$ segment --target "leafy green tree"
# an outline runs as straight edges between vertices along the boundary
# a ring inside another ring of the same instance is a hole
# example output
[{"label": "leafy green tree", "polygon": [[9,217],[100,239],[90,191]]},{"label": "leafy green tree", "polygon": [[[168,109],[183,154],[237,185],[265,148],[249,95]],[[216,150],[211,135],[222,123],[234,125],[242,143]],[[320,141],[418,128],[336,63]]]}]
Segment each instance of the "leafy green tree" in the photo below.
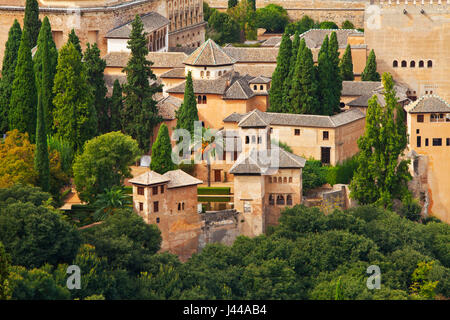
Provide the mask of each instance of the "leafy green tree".
[{"label": "leafy green tree", "polygon": [[102,224],[83,230],[83,236],[86,243],[93,245],[98,256],[107,258],[110,268],[119,268],[127,270],[134,274],[138,274],[142,271],[144,271],[152,265],[152,256],[160,249],[161,237],[160,232],[157,226],[153,224],[148,224],[139,216],[130,209],[117,210],[116,214],[109,216]]},{"label": "leafy green tree", "polygon": [[6,253],[5,249],[2,243],[0,241],[0,300],[6,300],[10,298],[10,289],[8,280],[9,276],[10,260],[10,255]]},{"label": "leafy green tree", "polygon": [[407,141],[406,127],[403,121],[403,110],[397,100],[392,77],[389,73],[384,73],[382,79],[384,90],[385,107],[380,106],[375,95],[370,100],[366,120],[366,132],[358,141],[360,152],[358,158],[359,166],[350,185],[351,197],[363,204],[373,203],[390,208],[394,199],[401,199],[409,193],[407,183],[411,178],[408,169],[409,160],[401,160]]},{"label": "leafy green tree", "polygon": [[266,29],[268,33],[269,32],[276,33],[284,32],[284,30],[289,21],[288,15],[286,9],[278,5],[274,4],[270,4],[265,7],[257,9],[256,12],[256,23],[257,27]]},{"label": "leafy green tree", "polygon": [[104,71],[106,67],[106,61],[100,57],[100,50],[95,42],[92,46],[88,43],[83,59],[86,72],[87,80],[93,89],[94,97],[94,105],[96,110],[98,123],[98,133],[105,133],[110,131],[110,124],[107,107],[107,102],[106,98],[107,90],[104,79]]},{"label": "leafy green tree", "polygon": [[106,189],[112,188],[114,186],[122,186],[125,178],[131,178],[131,174],[129,166],[138,160],[140,153],[137,142],[130,137],[119,132],[110,132],[87,141],[82,154],[77,155],[73,166],[74,180],[76,187],[81,199],[85,201],[94,202],[96,195],[101,193]]},{"label": "leafy green tree", "polygon": [[61,263],[72,261],[80,244],[80,237],[77,229],[63,218],[60,213],[43,206],[36,206],[31,203],[16,202],[8,205],[0,209],[0,240],[4,245],[7,252],[11,254],[13,264],[24,266],[28,268],[39,267],[46,263],[54,265]]},{"label": "leafy green tree", "polygon": [[238,4],[238,0],[228,0],[228,8],[230,8],[234,7]]},{"label": "leafy green tree", "polygon": [[234,8],[227,9],[227,13],[239,24],[241,32],[240,38],[242,43],[246,40],[256,40],[256,31],[255,10],[253,7],[252,0],[240,0],[238,4]]},{"label": "leafy green tree", "polygon": [[34,163],[35,170],[38,174],[38,182],[43,191],[49,191],[50,187],[50,166],[47,139],[47,126],[46,122],[47,116],[46,114],[49,108],[49,104],[51,100],[51,94],[50,76],[47,68],[49,65],[49,48],[47,38],[48,34],[45,33],[42,40],[42,70],[40,82],[41,85],[39,89],[38,97],[37,114],[36,137],[36,145]]},{"label": "leafy green tree", "polygon": [[249,0],[248,2],[250,6],[250,8],[254,11],[256,11],[256,0]]},{"label": "leafy green tree", "polygon": [[319,160],[310,159],[306,161],[305,166],[302,171],[302,178],[303,188],[304,192],[321,186],[326,183],[327,167],[323,166]]},{"label": "leafy green tree", "polygon": [[302,18],[294,23],[289,24],[286,28],[286,32],[291,35],[297,32],[301,34],[313,28],[314,28],[315,24],[314,20],[305,14]]},{"label": "leafy green tree", "polygon": [[328,34],[326,35],[320,49],[318,57],[318,64],[317,68],[318,72],[318,80],[320,96],[320,105],[321,109],[320,113],[323,115],[332,115],[334,110],[333,105],[334,100],[333,95],[333,82],[338,81],[333,77],[332,68],[332,61],[330,57],[329,42]]},{"label": "leafy green tree", "polygon": [[[44,76],[47,86],[46,91],[48,94],[41,99],[45,99],[43,102],[47,134],[52,132],[53,117],[52,114],[54,108],[53,103],[53,92],[52,92],[58,59],[58,52],[54,41],[53,40],[51,28],[48,17],[45,17],[40,30],[37,42],[37,50],[33,58],[36,83],[38,93],[41,92],[42,82]],[[47,42],[48,53],[45,61],[46,65],[45,75],[43,75],[44,69],[44,56],[43,52],[44,48],[44,41]]]},{"label": "leafy green tree", "polygon": [[83,57],[82,49],[81,48],[81,44],[79,38],[76,33],[74,29],[73,28],[69,34],[68,39],[68,43],[72,43],[74,46],[76,50],[77,50],[81,57]]},{"label": "leafy green tree", "polygon": [[35,77],[33,68],[33,64],[29,42],[29,37],[26,29],[23,30],[22,36],[18,53],[17,62],[14,79],[12,86],[10,105],[8,116],[9,120],[9,126],[10,130],[17,129],[22,132],[28,132],[31,141],[34,141],[36,130],[36,115],[37,93],[35,83]]},{"label": "leafy green tree", "polygon": [[80,54],[70,41],[60,49],[58,59],[57,72],[55,76],[53,91],[54,95],[53,103],[55,107],[53,114],[53,125],[56,130],[57,137],[67,140],[70,144],[72,149],[76,151],[81,151],[85,142],[95,136],[97,132],[97,117],[95,108],[93,104],[94,97],[91,86],[87,83],[87,77],[82,63]]},{"label": "leafy green tree", "polygon": [[353,67],[351,49],[349,44],[348,44],[340,62],[340,72],[342,80],[347,81],[352,81],[354,80]]},{"label": "leafy green tree", "polygon": [[345,20],[342,24],[341,28],[344,29],[355,29],[354,25],[353,24],[353,23],[348,20]]},{"label": "leafy green tree", "polygon": [[339,66],[340,61],[339,54],[339,46],[336,32],[331,32],[328,50],[328,55],[330,62],[330,75],[334,81],[330,82],[332,90],[332,94],[331,107],[333,112],[336,113],[340,112],[340,101],[342,89],[342,79]]},{"label": "leafy green tree", "polygon": [[429,279],[429,275],[433,267],[434,261],[429,262],[420,262],[417,267],[414,271],[412,275],[412,283],[410,288],[411,292],[411,296],[416,299],[433,299],[436,295],[435,290],[437,286],[439,281],[432,281]]},{"label": "leafy green tree", "polygon": [[[194,133],[194,122],[199,120],[198,114],[197,103],[196,98],[194,92],[191,72],[189,71],[186,79],[185,86],[184,99],[182,104],[176,112],[177,125],[176,126],[177,129],[182,128],[188,130],[191,134],[192,137]],[[170,144],[170,138],[169,141]]]},{"label": "leafy green tree", "polygon": [[27,202],[31,203],[36,206],[40,206],[47,203],[51,200],[51,196],[48,192],[44,192],[38,187],[18,183],[10,187],[4,188],[0,188],[0,209],[10,204],[13,204],[19,202]]},{"label": "leafy green tree", "polygon": [[125,95],[124,102],[124,107],[122,116],[124,120],[124,131],[138,141],[139,147],[147,152],[150,145],[150,139],[153,133],[153,128],[162,120],[158,113],[156,102],[153,98],[155,93],[161,91],[161,86],[150,86],[149,80],[157,80],[151,69],[152,62],[148,61],[146,57],[149,51],[147,46],[148,40],[144,32],[142,20],[137,14],[132,24],[132,28],[127,48],[131,49],[131,55],[126,67],[122,70],[127,74],[127,83],[122,87]]},{"label": "leafy green tree", "polygon": [[213,13],[217,11],[217,9],[213,8],[210,7],[207,2],[203,1],[203,7],[204,21],[209,22],[209,19]]},{"label": "leafy green tree", "polygon": [[292,51],[292,43],[289,35],[285,33],[282,38],[277,58],[277,63],[276,68],[272,76],[272,80],[271,85],[269,92],[269,111],[274,112],[283,112],[283,93],[284,89],[283,86],[285,80],[288,76],[290,68],[290,63]]},{"label": "leafy green tree", "polygon": [[211,15],[208,21],[208,28],[207,33],[210,38],[220,45],[237,42],[240,40],[240,35],[239,37],[240,29],[239,24],[228,15],[228,14],[215,10]]},{"label": "leafy green tree", "polygon": [[176,166],[172,161],[171,155],[172,153],[172,148],[171,144],[168,130],[167,126],[163,122],[159,129],[157,138],[155,142],[152,147],[152,151],[150,169],[161,174],[163,174],[168,171],[175,170]]},{"label": "leafy green tree", "polygon": [[123,108],[123,98],[122,87],[117,79],[114,81],[112,95],[110,99],[108,99],[110,119],[109,118],[110,126],[110,131],[121,131],[122,127],[121,117],[121,113]]},{"label": "leafy green tree", "polygon": [[26,0],[24,20],[24,30],[27,30],[28,36],[28,42],[31,49],[36,46],[39,33],[41,26],[41,22],[39,19],[39,5],[37,0]]},{"label": "leafy green tree", "polygon": [[105,189],[104,193],[97,196],[97,199],[94,203],[94,207],[98,208],[94,213],[94,217],[96,221],[104,220],[110,215],[114,214],[117,210],[132,206],[132,199],[125,191],[122,187],[115,186],[109,189]]},{"label": "leafy green tree", "polygon": [[15,19],[13,24],[8,33],[8,39],[5,45],[5,48],[3,61],[0,82],[0,132],[6,133],[9,129],[8,116],[10,106],[10,102],[12,87],[14,81],[16,64],[17,64],[17,59],[22,33],[20,25],[16,19]]},{"label": "leafy green tree", "polygon": [[319,24],[319,29],[339,29],[339,28],[336,23],[335,23],[331,21],[324,21]]},{"label": "leafy green tree", "polygon": [[380,75],[377,71],[377,67],[376,58],[373,48],[369,54],[369,56],[364,70],[362,74],[361,75],[361,80],[364,81],[380,81]]}]

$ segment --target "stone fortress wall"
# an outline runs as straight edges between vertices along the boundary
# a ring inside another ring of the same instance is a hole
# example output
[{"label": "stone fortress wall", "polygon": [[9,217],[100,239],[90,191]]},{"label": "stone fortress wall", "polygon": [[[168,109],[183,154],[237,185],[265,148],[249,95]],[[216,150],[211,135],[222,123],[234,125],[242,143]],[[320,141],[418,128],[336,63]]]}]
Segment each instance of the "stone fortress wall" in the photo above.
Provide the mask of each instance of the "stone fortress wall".
[{"label": "stone fortress wall", "polygon": [[[332,21],[336,23],[340,26],[345,20],[349,20],[354,24],[356,28],[363,28],[364,22],[364,13],[365,7],[371,0],[256,0],[256,7],[259,8],[264,7],[270,4],[278,4],[286,9],[291,20],[294,21],[301,19],[305,14],[317,21]],[[228,4],[228,0],[205,0],[211,7],[216,8],[222,11],[226,11]]]}]

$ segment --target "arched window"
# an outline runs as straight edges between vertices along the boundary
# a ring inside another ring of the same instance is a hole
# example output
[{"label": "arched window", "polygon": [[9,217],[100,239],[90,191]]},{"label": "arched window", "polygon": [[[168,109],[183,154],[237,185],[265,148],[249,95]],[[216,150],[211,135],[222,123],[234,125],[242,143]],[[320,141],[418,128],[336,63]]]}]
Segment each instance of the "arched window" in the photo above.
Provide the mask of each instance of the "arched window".
[{"label": "arched window", "polygon": [[182,210],[186,209],[185,208],[185,205],[184,207],[185,203],[183,201],[182,203]]},{"label": "arched window", "polygon": [[279,205],[283,205],[285,204],[285,200],[283,195],[277,195],[277,197],[276,204]]},{"label": "arched window", "polygon": [[268,177],[268,182],[271,183],[272,183],[272,177]]},{"label": "arched window", "polygon": [[260,90],[263,90],[263,85],[260,85]]},{"label": "arched window", "polygon": [[218,74],[218,76],[221,76],[222,75],[222,71],[219,71]]},{"label": "arched window", "polygon": [[211,76],[210,75],[210,71],[207,71],[206,74],[207,77]]},{"label": "arched window", "polygon": [[433,61],[429,60],[427,62],[427,67],[430,68],[432,67],[432,62]]},{"label": "arched window", "polygon": [[286,200],[286,204],[288,205],[292,205],[292,196],[291,195],[287,195]]},{"label": "arched window", "polygon": [[287,177],[284,177],[283,179],[283,183],[287,183]]},{"label": "arched window", "polygon": [[198,98],[198,102],[196,103],[201,104],[202,102],[202,98],[199,94]]},{"label": "arched window", "polygon": [[292,183],[293,182],[293,178],[291,177],[289,177],[289,183]]},{"label": "arched window", "polygon": [[257,85],[254,85],[253,88],[255,90],[257,90]]},{"label": "arched window", "polygon": [[280,177],[278,177],[278,183],[282,183],[282,178]]},{"label": "arched window", "polygon": [[203,104],[206,104],[207,102],[207,98],[205,94],[203,97]]},{"label": "arched window", "polygon": [[415,61],[410,61],[410,67],[413,68],[415,67]]},{"label": "arched window", "polygon": [[419,62],[419,68],[423,68],[424,66],[424,62],[425,61],[421,60]]},{"label": "arched window", "polygon": [[394,68],[398,67],[398,61],[396,60],[393,61],[393,66]]},{"label": "arched window", "polygon": [[274,198],[273,194],[270,194],[269,197],[269,205],[272,205],[273,207],[274,203]]},{"label": "arched window", "polygon": [[204,71],[201,71],[200,73],[201,77],[204,77]]},{"label": "arched window", "polygon": [[178,211],[182,210],[181,209],[181,203],[178,203]]},{"label": "arched window", "polygon": [[401,67],[407,67],[407,63],[404,59],[401,63]]}]

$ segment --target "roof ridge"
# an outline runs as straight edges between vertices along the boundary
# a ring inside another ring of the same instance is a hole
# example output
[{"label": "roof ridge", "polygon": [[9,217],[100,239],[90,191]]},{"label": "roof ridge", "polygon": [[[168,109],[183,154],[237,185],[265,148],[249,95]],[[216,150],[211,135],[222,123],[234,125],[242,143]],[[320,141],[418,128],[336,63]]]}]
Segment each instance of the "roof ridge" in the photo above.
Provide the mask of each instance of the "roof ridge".
[{"label": "roof ridge", "polygon": [[300,165],[302,165],[302,164],[298,162],[298,160],[291,156],[295,156],[294,154],[287,151],[279,147],[278,148],[283,152],[290,158],[295,162]]}]

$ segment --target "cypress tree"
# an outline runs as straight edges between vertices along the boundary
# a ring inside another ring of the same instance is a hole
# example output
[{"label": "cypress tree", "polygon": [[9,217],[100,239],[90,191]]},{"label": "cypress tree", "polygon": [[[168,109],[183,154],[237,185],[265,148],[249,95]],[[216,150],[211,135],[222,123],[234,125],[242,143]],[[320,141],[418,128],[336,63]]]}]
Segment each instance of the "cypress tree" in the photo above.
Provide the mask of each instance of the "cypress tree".
[{"label": "cypress tree", "polygon": [[47,141],[46,122],[46,115],[45,113],[48,108],[44,105],[49,103],[51,96],[48,83],[51,80],[47,68],[50,64],[49,48],[47,38],[48,34],[44,32],[41,51],[42,70],[40,82],[41,84],[38,96],[37,114],[36,137],[36,144],[34,164],[35,169],[38,174],[38,182],[43,191],[48,191],[50,187],[50,179],[49,158]]},{"label": "cypress tree", "polygon": [[30,48],[34,48],[36,46],[39,32],[41,27],[41,22],[39,19],[39,5],[37,0],[26,0],[25,12],[24,19],[24,30],[26,29],[28,34],[29,40],[28,38]]},{"label": "cypress tree", "polygon": [[8,116],[10,105],[10,101],[12,89],[12,85],[14,80],[17,61],[18,52],[21,40],[22,31],[20,25],[16,19],[9,31],[7,43],[6,41],[2,69],[2,76],[0,79],[0,133],[9,131]]},{"label": "cypress tree", "polygon": [[317,71],[318,75],[319,95],[320,103],[320,114],[325,115],[333,115],[333,82],[337,80],[332,77],[332,68],[331,64],[332,62],[329,56],[329,40],[328,35],[326,35],[323,42],[319,52],[318,59]]},{"label": "cypress tree", "polygon": [[360,151],[358,155],[358,167],[350,184],[351,196],[362,204],[374,204],[388,208],[392,206],[393,199],[402,199],[409,194],[407,183],[411,178],[408,169],[409,160],[401,160],[407,144],[407,130],[403,120],[403,109],[397,100],[392,77],[389,73],[383,73],[383,80],[385,107],[379,105],[377,97],[373,96],[370,100],[366,117],[366,130],[364,135],[359,138],[358,143]]},{"label": "cypress tree", "polygon": [[340,71],[342,79],[342,80],[347,81],[352,81],[354,80],[353,67],[351,49],[350,45],[348,44],[340,62]]},{"label": "cypress tree", "polygon": [[252,10],[253,8],[253,11],[256,11],[256,0],[248,0],[249,5]]},{"label": "cypress tree", "polygon": [[292,42],[288,34],[284,32],[282,39],[279,50],[277,58],[277,64],[274,72],[272,76],[271,87],[269,91],[269,111],[274,112],[282,112],[283,108],[283,90],[284,80],[288,77],[290,66],[289,67],[291,52],[292,54]]},{"label": "cypress tree", "polygon": [[94,99],[91,86],[88,84],[87,79],[80,55],[78,51],[72,43],[68,42],[59,51],[57,70],[55,77],[53,90],[54,96],[53,103],[55,107],[53,114],[53,123],[58,137],[67,140],[75,152],[83,149],[84,142],[94,137],[97,133],[97,120],[96,111],[93,104]]},{"label": "cypress tree", "polygon": [[290,108],[290,97],[289,93],[291,89],[292,82],[294,74],[296,61],[299,48],[300,44],[300,40],[298,31],[295,31],[294,38],[292,42],[292,47],[289,65],[289,71],[287,76],[284,81],[283,88],[283,106],[281,112],[288,113]]},{"label": "cypress tree", "polygon": [[68,42],[72,43],[76,49],[79,53],[82,58],[83,56],[83,55],[79,38],[76,34],[74,29],[73,28],[69,34],[68,38]]},{"label": "cypress tree", "polygon": [[302,66],[303,52],[306,46],[304,38],[300,42],[299,48],[297,54],[295,65],[293,65],[294,70],[293,72],[288,101],[289,101],[289,105],[286,106],[289,113],[300,113],[300,98],[302,94],[302,87],[301,83],[300,78],[302,71]]},{"label": "cypress tree", "polygon": [[92,46],[88,42],[84,57],[84,64],[88,82],[92,87],[94,95],[94,106],[96,110],[98,122],[98,130],[100,134],[110,132],[110,127],[109,118],[107,110],[106,98],[107,90],[104,79],[104,72],[106,65],[106,61],[100,58],[100,51],[95,42]]},{"label": "cypress tree", "polygon": [[168,128],[166,124],[162,123],[159,129],[157,138],[155,142],[152,147],[151,162],[150,169],[160,174],[163,174],[168,171],[177,169],[175,165],[172,161],[171,156],[172,150],[171,145]]},{"label": "cypress tree", "polygon": [[299,113],[308,114],[320,114],[320,103],[318,97],[318,86],[315,67],[311,50],[305,46],[302,52],[301,64],[300,83],[302,89],[300,99],[300,108]]},{"label": "cypress tree", "polygon": [[376,57],[373,48],[370,52],[365,68],[361,76],[362,81],[380,81],[380,74],[376,71],[377,69]]},{"label": "cypress tree", "polygon": [[329,45],[329,51],[328,55],[330,62],[330,73],[332,89],[331,103],[332,111],[336,113],[340,112],[340,101],[342,90],[342,78],[340,74],[340,70],[339,65],[340,61],[339,54],[339,46],[336,32],[332,32],[330,36]]},{"label": "cypress tree", "polygon": [[17,129],[22,132],[28,132],[30,139],[33,143],[36,131],[36,114],[37,96],[31,51],[28,41],[29,41],[27,30],[25,29],[22,34],[15,71],[14,82],[13,81],[10,103],[10,108],[8,116],[9,120],[9,126],[10,130]]},{"label": "cypress tree", "polygon": [[194,122],[199,120],[198,114],[197,103],[196,98],[194,94],[191,72],[189,70],[186,80],[184,96],[184,99],[182,104],[176,113],[177,124],[176,128],[182,128],[188,130],[191,134],[192,137],[194,133]]},{"label": "cypress tree", "polygon": [[41,92],[41,83],[43,76],[42,74],[43,70],[43,49],[44,41],[48,42],[47,43],[48,54],[46,71],[48,74],[48,80],[46,83],[48,87],[46,91],[50,93],[44,98],[49,100],[47,101],[43,101],[43,106],[45,107],[44,112],[46,118],[45,121],[47,127],[45,132],[52,133],[52,114],[54,107],[52,101],[54,97],[52,92],[58,57],[57,49],[54,41],[53,40],[51,28],[48,17],[45,17],[42,23],[37,42],[37,50],[33,58],[37,92]]},{"label": "cypress tree", "polygon": [[162,120],[158,113],[156,102],[153,98],[154,93],[161,91],[161,86],[150,86],[149,80],[157,80],[151,69],[152,62],[148,61],[146,57],[149,51],[147,46],[148,40],[144,32],[141,18],[137,14],[132,24],[132,29],[127,48],[131,49],[131,55],[126,67],[122,70],[127,74],[127,83],[122,87],[125,95],[124,102],[123,116],[124,124],[124,131],[138,141],[139,147],[145,151],[149,150],[150,139],[153,132],[153,128]]},{"label": "cypress tree", "polygon": [[228,8],[232,8],[236,6],[238,4],[238,0],[228,0]]},{"label": "cypress tree", "polygon": [[114,82],[113,87],[112,95],[109,101],[110,126],[110,131],[118,131],[122,130],[121,117],[120,117],[123,106],[122,88],[117,78]]}]

